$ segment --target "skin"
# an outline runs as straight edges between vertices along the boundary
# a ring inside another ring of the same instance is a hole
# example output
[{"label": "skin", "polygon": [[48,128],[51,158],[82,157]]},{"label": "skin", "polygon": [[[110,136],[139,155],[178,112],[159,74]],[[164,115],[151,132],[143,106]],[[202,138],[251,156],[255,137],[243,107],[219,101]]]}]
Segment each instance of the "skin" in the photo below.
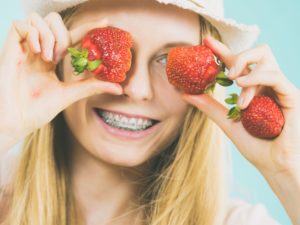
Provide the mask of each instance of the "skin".
[{"label": "skin", "polygon": [[[286,210],[293,224],[300,224],[300,217],[298,211],[300,207],[300,145],[299,141],[300,123],[298,116],[300,112],[300,91],[283,74],[270,48],[264,44],[237,54],[232,53],[228,47],[210,37],[204,41],[225,64],[230,69],[229,76],[242,88],[240,106],[245,109],[255,94],[270,92],[282,107],[286,123],[280,136],[273,140],[263,140],[252,137],[243,128],[241,124],[226,119],[227,110],[221,103],[207,95],[182,95],[165,82],[163,77],[152,76],[161,68],[151,65],[153,56],[159,56],[163,50],[158,45],[167,42],[182,41],[197,45],[199,29],[196,15],[174,7],[139,1],[124,1],[124,5],[115,5],[117,9],[111,10],[115,1],[108,1],[102,4],[93,2],[86,5],[73,21],[70,28],[66,27],[57,13],[51,13],[44,18],[34,13],[25,21],[14,21],[0,55],[0,106],[1,112],[0,125],[0,154],[4,153],[28,134],[52,120],[59,112],[63,111],[72,132],[69,139],[73,146],[73,183],[77,200],[83,211],[83,217],[87,224],[104,224],[113,218],[133,209],[132,204],[135,200],[137,187],[132,181],[138,178],[140,173],[145,172],[144,164],[176,135],[176,130],[186,111],[188,103],[195,106],[215,122],[231,140],[244,157],[260,171]],[[127,81],[122,86],[96,80],[88,74],[76,78],[72,76],[67,57],[65,57],[67,47],[77,45],[85,33],[92,28],[113,24],[131,32],[136,42],[134,62]],[[109,107],[129,112],[132,108],[139,113],[156,117],[165,123],[159,131],[163,139],[154,134],[151,138],[124,145],[122,149],[118,140],[112,139],[108,142],[99,138],[101,131],[93,123],[93,117],[89,117],[90,108],[96,105]],[[131,224],[133,220],[140,224],[141,213],[137,210],[115,220],[109,224]],[[54,69],[56,63],[64,57],[64,83],[57,79]],[[119,13],[122,7],[134,15],[144,25],[138,28],[127,14]],[[178,108],[164,100],[173,98]],[[163,35],[144,35],[153,30]],[[249,64],[256,64],[255,70],[248,69]],[[107,22],[103,21],[103,17],[108,17]],[[161,91],[166,99],[161,99]],[[94,20],[88,22],[87,17]],[[91,14],[84,15],[85,11]],[[83,130],[85,135],[80,135]]]},{"label": "skin", "polygon": [[[161,60],[161,56],[167,53],[169,48],[163,47],[168,44],[183,42],[192,45],[199,44],[199,23],[197,15],[172,6],[164,6],[153,1],[122,1],[122,3],[114,1],[94,1],[86,4],[79,9],[70,24],[70,30],[92,21],[100,21],[104,18],[108,20],[108,25],[121,28],[131,33],[134,40],[134,58],[132,67],[127,76],[126,81],[122,83],[123,95],[102,94],[93,96],[74,103],[64,111],[64,116],[72,133],[70,140],[72,147],[74,189],[83,211],[85,219],[89,224],[102,224],[127,211],[133,209],[133,204],[137,196],[139,186],[134,184],[137,179],[145,174],[147,163],[154,155],[165,149],[175,138],[178,134],[188,107],[187,103],[181,98],[181,93],[170,84],[161,72],[165,70],[165,61]],[[95,106],[109,110],[118,111],[137,114],[156,119],[161,121],[159,130],[144,138],[134,141],[115,137],[105,131],[97,122],[98,118],[94,115],[92,110]],[[74,76],[69,57],[65,57],[64,62],[64,82],[69,83],[84,78],[79,76]],[[138,211],[136,211],[115,222],[121,224],[132,223]],[[155,30],[158,35],[149,35],[149,30]],[[93,76],[91,73],[86,72],[83,76],[87,78]]]},{"label": "skin", "polygon": [[[181,99],[180,93],[161,75],[152,72],[165,68],[165,62],[159,59],[162,55],[168,52],[168,48],[162,48],[165,44],[177,42],[186,42],[192,44],[199,44],[199,23],[196,15],[178,9],[174,7],[163,7],[158,3],[150,1],[144,1],[147,5],[130,1],[124,1],[122,6],[112,1],[88,3],[75,15],[70,27],[72,29],[93,20],[107,19],[109,25],[121,28],[131,33],[134,40],[134,58],[133,65],[127,76],[126,81],[122,83],[123,95],[119,96],[107,95],[97,95],[74,104],[63,112],[77,141],[95,157],[112,164],[131,167],[141,164],[151,157],[157,150],[162,149],[169,144],[177,134],[173,131],[178,130],[182,123],[187,107],[186,102]],[[91,114],[93,106],[115,111],[138,114],[162,121],[158,132],[136,141],[129,141],[111,136],[97,125],[96,118]],[[73,69],[70,65],[70,57],[66,57],[64,65],[64,80],[68,83],[81,78],[72,74]],[[152,28],[161,35],[153,36],[148,34]],[[182,14],[183,18],[175,19],[177,12]],[[164,21],[163,26],[157,27],[159,21]],[[87,77],[94,76],[87,72],[83,75]],[[138,17],[140,23],[135,23]],[[177,30],[173,27],[183,27]],[[186,36],[182,37],[183,32]]]},{"label": "skin", "polygon": [[[208,36],[203,42],[213,50],[213,51],[226,65],[230,70],[228,75],[230,79],[235,80],[238,86],[242,88],[238,104],[241,109],[245,109],[249,104],[255,95],[264,94],[269,94],[276,100],[281,107],[286,122],[280,135],[276,138],[272,140],[259,139],[254,137],[247,133],[240,122],[236,123],[227,119],[227,115],[228,109],[214,99],[207,95],[200,95],[196,96],[188,95],[182,95],[185,100],[202,111],[218,125],[231,140],[244,157],[256,167],[266,179],[270,186],[281,202],[289,216],[293,224],[300,224],[300,217],[298,211],[300,204],[300,168],[299,164],[300,156],[300,122],[299,118],[300,108],[300,91],[294,84],[290,82],[282,72],[269,46],[264,44],[237,54],[232,53],[228,47]],[[250,70],[248,65],[257,65],[254,69]]]},{"label": "skin", "polygon": [[[68,28],[63,23],[58,13],[51,13],[44,18],[35,13],[31,14],[26,22],[14,21],[7,40],[6,49],[12,55],[6,54],[0,65],[8,66],[13,78],[9,84],[20,85],[22,89],[16,87],[2,88],[7,93],[0,95],[16,99],[10,109],[8,99],[4,98],[7,110],[2,125],[3,131],[0,136],[3,151],[34,130],[51,121],[62,109],[70,130],[68,137],[72,150],[72,183],[76,199],[81,210],[82,224],[117,224],[140,224],[141,212],[133,208],[139,186],[133,183],[145,173],[147,163],[153,156],[166,148],[175,138],[178,134],[188,107],[188,103],[181,99],[181,93],[167,82],[161,71],[164,71],[165,61],[162,56],[167,53],[169,48],[163,46],[188,45],[195,45],[199,43],[199,23],[197,15],[173,6],[167,6],[151,1],[124,1],[124,6],[111,0],[101,3],[95,0],[82,6]],[[77,46],[85,33],[94,27],[102,27],[109,25],[116,26],[128,31],[132,34],[135,43],[133,65],[128,74],[128,79],[120,85],[97,80],[90,74],[86,73],[81,76],[74,76],[70,63],[70,57],[66,55],[66,48],[72,46]],[[160,120],[161,124],[159,130],[148,137],[135,141],[121,140],[109,135],[97,125],[97,119],[91,113],[91,109],[96,106],[108,109],[143,115]],[[59,80],[54,72],[55,64],[64,59],[63,70],[63,82]],[[156,30],[157,36],[148,35],[151,30]],[[21,127],[20,132],[14,132],[13,127]],[[137,17],[141,25],[136,24]],[[17,70],[15,64],[10,62],[17,62]],[[25,125],[20,121],[26,121]]]}]

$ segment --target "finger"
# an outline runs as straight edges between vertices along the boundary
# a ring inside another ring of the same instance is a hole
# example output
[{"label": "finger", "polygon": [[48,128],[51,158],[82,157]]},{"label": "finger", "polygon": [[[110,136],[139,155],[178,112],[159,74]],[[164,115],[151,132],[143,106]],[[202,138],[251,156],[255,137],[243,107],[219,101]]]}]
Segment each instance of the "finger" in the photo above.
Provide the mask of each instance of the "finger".
[{"label": "finger", "polygon": [[285,95],[289,94],[289,89],[291,85],[287,79],[285,79],[281,72],[275,71],[265,71],[255,70],[250,73],[250,74],[237,78],[236,81],[237,85],[238,85],[242,87],[248,87],[258,85],[262,85],[270,87],[272,87],[278,94]]},{"label": "finger", "polygon": [[82,40],[82,39],[86,34],[86,33],[92,29],[99,27],[103,27],[107,26],[108,22],[108,20],[109,19],[105,18],[99,21],[95,21],[86,23],[79,26],[71,30],[70,31],[71,45],[75,45]]},{"label": "finger", "polygon": [[242,90],[238,98],[238,102],[237,105],[240,109],[244,109],[248,107],[249,103],[250,103],[257,92],[257,86],[250,86],[252,87],[248,87],[242,88]]},{"label": "finger", "polygon": [[[250,67],[252,66],[250,64],[248,67],[247,65],[239,75],[240,76],[246,75],[248,74],[252,71]],[[227,76],[228,76],[229,79],[234,80],[236,79],[236,77],[232,75],[236,72],[235,71],[234,66],[232,66],[229,71]]]},{"label": "finger", "polygon": [[229,68],[233,65],[235,58],[234,54],[231,51],[226,45],[210,36],[206,36],[203,41],[204,44],[211,49],[216,56],[224,63],[225,63],[226,67]]},{"label": "finger", "polygon": [[[183,98],[191,104],[198,108],[201,111],[221,128],[229,139],[233,142],[242,155],[246,157],[250,162],[256,161],[258,152],[257,152],[255,147],[260,146],[258,145],[265,144],[261,142],[266,142],[268,141],[256,138],[249,134],[243,126],[241,122],[235,121],[227,118],[227,114],[228,110],[220,103],[210,96],[206,94],[198,95],[188,95],[184,94]],[[251,149],[251,151],[247,151],[247,149]],[[263,154],[262,152],[258,154]]]},{"label": "finger", "polygon": [[15,21],[15,25],[18,29],[18,34],[19,32],[20,36],[25,37],[24,40],[20,41],[22,42],[26,39],[30,48],[30,50],[34,53],[38,53],[41,51],[39,42],[39,38],[38,31],[32,26],[27,24],[27,23],[20,21],[16,22]]},{"label": "finger", "polygon": [[[229,139],[238,146],[243,146],[243,141],[247,138],[251,139],[252,145],[256,141],[244,128],[241,122],[239,122],[226,118],[229,110],[218,101],[213,98],[213,97],[206,94],[198,95],[191,95],[183,94],[183,99],[200,110],[217,125],[220,127]],[[247,158],[251,157],[244,152],[244,156],[245,154]]]},{"label": "finger", "polygon": [[63,58],[66,53],[67,48],[71,45],[71,41],[70,34],[65,25],[61,17],[58,13],[54,12],[52,12],[47,15],[44,20],[45,20],[53,34],[55,38],[54,57],[54,61],[56,64]]},{"label": "finger", "polygon": [[198,108],[201,111],[207,116],[211,119],[224,131],[228,137],[234,138],[233,132],[234,134],[235,130],[235,129],[239,123],[235,123],[231,120],[227,118],[228,109],[219,102],[212,97],[206,94],[197,95],[193,95],[183,94],[182,97],[184,100]]},{"label": "finger", "polygon": [[42,58],[45,60],[43,61],[49,62],[53,60],[53,54],[55,42],[55,38],[52,32],[46,22],[36,13],[32,13],[30,17],[29,18],[29,23],[37,29],[39,33],[40,40],[42,52]]},{"label": "finger", "polygon": [[98,79],[94,77],[88,79],[77,81],[74,83],[70,84],[66,84],[63,99],[64,97],[64,106],[67,106],[81,99],[94,95],[98,94],[107,93],[118,95],[122,94],[123,90],[120,84],[98,80]]},{"label": "finger", "polygon": [[30,48],[33,53],[37,53],[36,54],[41,52],[41,47],[39,41],[39,33],[37,29],[35,27],[28,25],[28,43]]},{"label": "finger", "polygon": [[263,66],[265,70],[279,70],[279,68],[275,58],[274,57],[270,48],[266,45],[260,45],[256,47],[245,51],[236,56],[236,58],[227,76],[231,79],[235,79],[239,76],[243,74],[244,69],[253,64],[259,64],[257,63],[263,64],[260,66]]},{"label": "finger", "polygon": [[275,71],[260,71],[254,70],[249,74],[245,76],[237,78],[236,82],[239,86],[243,87],[247,87],[260,85],[270,87],[273,89],[278,97],[280,104],[284,107],[291,107],[296,104],[298,100],[296,98],[295,92],[296,94],[298,90],[281,72]]}]

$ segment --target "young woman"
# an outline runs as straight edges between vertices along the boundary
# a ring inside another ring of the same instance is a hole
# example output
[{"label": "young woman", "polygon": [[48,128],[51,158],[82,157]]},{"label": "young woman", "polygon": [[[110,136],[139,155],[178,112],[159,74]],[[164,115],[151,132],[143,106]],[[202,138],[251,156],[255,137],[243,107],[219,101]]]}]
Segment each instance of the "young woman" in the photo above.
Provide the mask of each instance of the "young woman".
[{"label": "young woman", "polygon": [[[0,57],[0,151],[3,156],[13,146],[25,137],[22,150],[13,160],[2,165],[13,167],[10,178],[2,182],[0,219],[2,224],[11,225],[79,225],[112,224],[161,225],[262,224],[266,225],[279,224],[266,214],[264,207],[229,200],[226,182],[226,150],[224,146],[224,133],[230,138],[244,156],[262,173],[283,205],[294,224],[300,224],[298,209],[300,205],[300,176],[299,159],[300,153],[299,90],[282,74],[270,49],[266,44],[250,49],[245,49],[256,37],[256,29],[227,22],[222,18],[222,1],[217,1],[212,4],[208,1],[175,1],[165,5],[152,0],[139,0],[63,1],[46,1],[27,2],[27,7],[33,11],[26,21],[17,21],[13,23]],[[166,57],[171,47],[182,45],[196,45],[203,42],[230,68],[229,76],[242,88],[240,107],[245,109],[254,95],[267,91],[277,98],[282,108],[286,121],[284,128],[280,136],[273,140],[263,140],[250,136],[239,123],[226,119],[227,109],[220,103],[224,101],[223,89],[217,86],[213,94],[186,95],[167,82],[165,71]],[[134,41],[132,65],[125,81],[119,84],[97,80],[88,72],[76,77],[65,49],[71,46],[79,46],[82,38],[91,28],[109,26],[119,27],[131,33]],[[104,125],[103,116],[115,122]],[[251,64],[257,65],[251,71],[247,66]],[[136,128],[126,128],[130,123]],[[96,108],[101,110],[101,117],[97,112]],[[148,125],[141,129],[140,123]]]}]

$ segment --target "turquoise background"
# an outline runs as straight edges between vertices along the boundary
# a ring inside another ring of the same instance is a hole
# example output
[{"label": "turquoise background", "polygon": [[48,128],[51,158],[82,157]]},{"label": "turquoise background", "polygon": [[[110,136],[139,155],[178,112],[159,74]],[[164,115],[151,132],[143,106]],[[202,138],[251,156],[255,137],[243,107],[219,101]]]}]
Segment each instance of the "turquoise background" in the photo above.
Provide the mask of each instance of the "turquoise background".
[{"label": "turquoise background", "polygon": [[[280,65],[282,70],[285,74],[296,86],[300,87],[300,78],[298,64],[300,48],[300,40],[299,42],[300,28],[299,24],[300,18],[300,2],[296,0],[292,0],[284,1],[280,0],[276,1],[266,0],[245,0],[241,1],[233,0],[225,0],[225,13],[226,17],[233,18],[238,21],[248,24],[258,24],[261,29],[261,35],[256,43],[268,43],[271,47]],[[291,224],[283,208],[277,198],[273,193],[267,183],[256,169],[242,157],[230,141],[229,143],[233,157],[234,190],[231,195],[244,199],[253,204],[260,202],[266,206],[270,214],[275,218],[283,225],[287,225]],[[24,18],[20,5],[19,0],[10,0],[1,5],[0,10],[0,45],[2,46],[5,36],[12,20]],[[234,86],[231,90],[239,93],[240,89]]]},{"label": "turquoise background", "polygon": [[[300,22],[300,1],[296,0],[280,0],[276,1],[268,0],[245,0],[241,1],[233,0],[225,0],[225,16],[247,24],[258,24],[261,30],[261,34],[256,44],[267,43],[271,48],[282,70],[289,80],[295,84],[300,89],[300,73],[298,72],[300,45],[299,39],[300,31],[299,20]],[[292,225],[284,209],[275,195],[267,183],[257,170],[240,154],[233,144],[229,141],[233,158],[234,191],[231,195],[241,197],[249,202],[254,203],[262,202],[267,208],[270,214],[283,225]],[[232,88],[236,93],[240,93],[240,88]]]}]

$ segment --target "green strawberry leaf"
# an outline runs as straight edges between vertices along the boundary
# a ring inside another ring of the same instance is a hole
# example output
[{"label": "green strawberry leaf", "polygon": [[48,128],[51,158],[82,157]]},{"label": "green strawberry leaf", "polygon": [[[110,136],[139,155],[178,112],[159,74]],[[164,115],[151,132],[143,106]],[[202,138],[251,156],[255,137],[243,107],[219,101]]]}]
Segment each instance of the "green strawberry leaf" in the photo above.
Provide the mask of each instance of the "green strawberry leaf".
[{"label": "green strawberry leaf", "polygon": [[216,80],[219,85],[227,87],[227,86],[231,86],[233,83],[234,82],[228,79],[217,78]]},{"label": "green strawberry leaf", "polygon": [[82,54],[82,55],[84,58],[88,58],[88,49],[83,49]]},{"label": "green strawberry leaf", "polygon": [[229,79],[228,78],[222,70],[217,76],[216,78],[216,82],[222,86],[226,86],[225,87],[229,86],[233,84],[233,81]]},{"label": "green strawberry leaf", "polygon": [[228,78],[222,70],[221,73],[220,71],[217,75],[217,78]]},{"label": "green strawberry leaf", "polygon": [[93,61],[89,61],[87,65],[87,69],[90,71],[92,71],[96,69],[97,69],[97,67],[103,62],[100,60],[95,60]]},{"label": "green strawberry leaf", "polygon": [[241,111],[238,107],[232,107],[229,111],[227,115],[228,120],[229,119],[238,120],[240,119]]},{"label": "green strawberry leaf", "polygon": [[232,96],[226,99],[225,100],[226,103],[229,104],[233,104],[231,105],[236,104],[237,104],[238,99],[238,95],[234,93],[229,95]]},{"label": "green strawberry leaf", "polygon": [[67,49],[71,56],[76,58],[81,56],[81,53],[78,49],[74,48],[69,48]]}]

